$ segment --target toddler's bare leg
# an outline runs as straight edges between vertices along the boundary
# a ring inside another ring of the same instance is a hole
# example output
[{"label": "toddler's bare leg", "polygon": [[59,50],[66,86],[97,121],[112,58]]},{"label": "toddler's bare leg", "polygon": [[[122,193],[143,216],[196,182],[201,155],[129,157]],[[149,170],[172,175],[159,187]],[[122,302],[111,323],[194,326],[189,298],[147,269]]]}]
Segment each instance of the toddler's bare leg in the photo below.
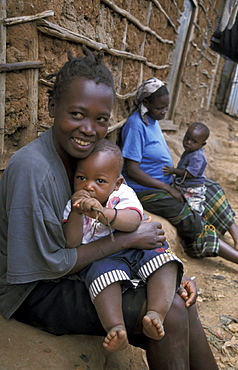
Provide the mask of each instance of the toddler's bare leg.
[{"label": "toddler's bare leg", "polygon": [[238,249],[238,228],[235,222],[234,222],[228,230],[228,231],[233,239],[234,241],[234,247],[237,251]]},{"label": "toddler's bare leg", "polygon": [[225,242],[220,239],[219,240],[220,248],[219,252],[219,256],[224,258],[225,259],[235,263],[238,264],[238,250],[235,249]]},{"label": "toddler's bare leg", "polygon": [[143,319],[143,331],[145,335],[152,339],[158,340],[162,339],[165,333],[164,330],[163,323],[166,315],[169,310],[171,305],[174,298],[176,285],[177,273],[177,262],[169,262],[164,265],[152,274],[149,278],[147,284],[147,312]]},{"label": "toddler's bare leg", "polygon": [[103,327],[107,331],[107,335],[104,340],[103,345],[106,350],[110,352],[114,352],[123,350],[127,347],[128,343],[127,335],[122,311],[122,296],[120,283],[117,282],[110,285],[106,288],[95,298],[94,303],[99,317]]}]

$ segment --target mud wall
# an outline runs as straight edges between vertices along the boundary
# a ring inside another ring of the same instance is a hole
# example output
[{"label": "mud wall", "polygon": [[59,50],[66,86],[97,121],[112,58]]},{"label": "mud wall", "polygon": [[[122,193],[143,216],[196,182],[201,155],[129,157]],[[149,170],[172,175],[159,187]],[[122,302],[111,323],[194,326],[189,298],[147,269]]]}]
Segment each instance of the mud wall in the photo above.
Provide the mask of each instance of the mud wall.
[{"label": "mud wall", "polygon": [[[70,49],[74,56],[82,54],[81,45],[85,43],[93,50],[102,48],[105,52],[105,61],[114,74],[117,94],[117,100],[111,121],[111,137],[116,140],[116,129],[121,126],[128,114],[131,102],[138,85],[147,78],[155,76],[169,83],[172,72],[176,66],[173,56],[181,31],[181,18],[185,11],[188,3],[192,10],[188,32],[184,43],[178,46],[184,51],[180,67],[176,76],[176,93],[173,102],[173,122],[180,126],[203,117],[203,112],[209,109],[214,91],[217,87],[216,77],[220,57],[209,48],[209,43],[216,21],[221,1],[201,0],[196,1],[182,0],[100,0],[55,0],[51,1],[47,0],[19,0],[16,4],[15,0],[2,0],[1,26],[5,33],[5,41],[1,35],[1,45],[0,63],[6,70],[0,70],[1,86],[5,85],[4,96],[5,119],[0,130],[1,138],[0,142],[1,170],[5,166],[10,155],[19,148],[35,138],[39,133],[51,125],[47,110],[47,83],[45,79],[47,74],[55,72],[67,59],[67,53]],[[26,61],[38,61],[38,66],[22,67]],[[15,62],[20,68],[11,69],[7,68]]]}]

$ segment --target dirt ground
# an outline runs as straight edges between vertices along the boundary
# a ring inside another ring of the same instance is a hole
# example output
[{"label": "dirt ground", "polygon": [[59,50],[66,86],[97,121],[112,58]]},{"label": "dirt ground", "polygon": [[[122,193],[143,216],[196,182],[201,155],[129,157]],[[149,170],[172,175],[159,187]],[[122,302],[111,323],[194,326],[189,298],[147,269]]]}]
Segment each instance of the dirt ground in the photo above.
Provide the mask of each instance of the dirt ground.
[{"label": "dirt ground", "polygon": [[[104,369],[143,370],[147,369],[144,353],[138,349],[130,348],[127,352],[116,355],[111,359],[106,359],[101,356],[94,356],[102,338],[71,336],[56,337],[12,320],[7,321],[0,317],[0,370],[13,370],[17,369],[26,370],[50,369],[55,370],[74,370],[89,369],[93,370]],[[186,275],[195,279],[199,293],[197,304],[201,320],[220,370],[238,369],[238,269],[236,265],[218,257],[199,260],[188,258],[177,245],[175,250],[184,263]],[[204,120],[209,126],[211,130],[211,135],[205,150],[209,164],[207,175],[219,181],[225,187],[227,196],[234,209],[238,214],[237,194],[238,154],[238,121],[214,110],[213,114],[205,115]],[[181,149],[180,141],[182,133],[165,136],[171,145],[175,161]],[[228,236],[227,241],[232,243]],[[170,233],[174,232],[171,228]]]},{"label": "dirt ground", "polygon": [[184,257],[182,259],[185,265],[186,276],[194,277],[198,288],[199,295],[197,301],[198,310],[204,328],[220,369],[238,369],[238,317],[237,310],[238,298],[237,294],[238,284],[238,268],[233,264],[225,261],[221,258],[209,258],[197,261],[190,258]]},{"label": "dirt ground", "polygon": [[184,255],[179,254],[185,266],[185,274],[195,279],[198,289],[197,305],[200,318],[213,352],[216,358],[219,368],[229,370],[234,369],[238,370],[238,315],[237,311],[238,299],[237,291],[238,287],[238,270],[236,265],[219,257],[213,258],[208,258],[200,260],[195,260]]},{"label": "dirt ground", "polygon": [[[201,320],[220,369],[224,369],[229,370],[233,369],[238,370],[238,313],[237,309],[238,305],[238,266],[219,257],[198,260],[190,258],[183,253],[178,247],[176,252],[184,263],[186,275],[195,279],[198,289],[199,295],[197,301],[197,305]],[[204,148],[208,163],[206,174],[208,177],[219,182],[224,188],[228,199],[233,208],[236,213],[236,222],[238,225],[238,208],[237,197],[238,183],[237,179],[238,171],[238,120],[220,112],[215,109],[212,112],[205,115],[203,122],[207,124],[210,129],[210,136]],[[172,150],[175,164],[177,162],[181,147],[179,143],[177,135],[166,135],[169,145]],[[224,240],[233,245],[232,240],[229,235],[224,235]],[[182,137],[183,132],[179,131],[179,136]]]},{"label": "dirt ground", "polygon": [[[197,305],[201,320],[213,352],[216,358],[219,368],[229,370],[233,369],[238,370],[238,313],[237,309],[238,305],[238,266],[219,257],[198,260],[190,258],[184,254],[177,248],[176,252],[180,256],[184,263],[186,275],[195,279],[198,289],[199,295],[197,301]],[[236,222],[238,225],[238,205],[237,201],[238,179],[238,120],[220,112],[215,109],[212,112],[205,115],[203,122],[209,126],[210,130],[210,136],[204,148],[208,163],[206,175],[210,178],[219,182],[224,188],[229,201],[236,214]],[[178,148],[178,141],[173,139],[173,135],[168,137],[169,146],[173,148],[173,153],[175,164],[178,152],[181,153]],[[232,239],[226,234],[223,239],[233,246]],[[182,136],[181,130],[178,136]]]}]

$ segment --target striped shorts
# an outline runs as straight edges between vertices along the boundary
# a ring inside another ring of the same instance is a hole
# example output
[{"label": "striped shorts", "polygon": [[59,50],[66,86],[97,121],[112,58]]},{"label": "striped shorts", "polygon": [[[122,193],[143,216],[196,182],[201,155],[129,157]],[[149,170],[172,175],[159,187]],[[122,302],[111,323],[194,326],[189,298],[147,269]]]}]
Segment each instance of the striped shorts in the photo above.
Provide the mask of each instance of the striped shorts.
[{"label": "striped shorts", "polygon": [[113,283],[121,281],[122,293],[129,287],[135,287],[146,282],[149,276],[165,264],[174,261],[178,263],[177,288],[179,287],[183,273],[183,264],[170,248],[167,242],[164,242],[162,246],[151,250],[145,250],[129,249],[100,260],[93,263],[79,273],[80,279],[87,285],[92,302],[100,292]]}]

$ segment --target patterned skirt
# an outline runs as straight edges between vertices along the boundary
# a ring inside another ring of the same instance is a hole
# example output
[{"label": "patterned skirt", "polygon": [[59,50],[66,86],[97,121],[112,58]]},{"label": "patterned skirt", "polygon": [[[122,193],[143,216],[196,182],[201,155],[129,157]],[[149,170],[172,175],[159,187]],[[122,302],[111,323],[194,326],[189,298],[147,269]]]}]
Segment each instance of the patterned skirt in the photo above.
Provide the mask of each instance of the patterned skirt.
[{"label": "patterned skirt", "polygon": [[216,228],[217,232],[223,235],[230,227],[234,222],[235,213],[229,204],[224,191],[219,184],[211,180],[207,179],[205,183],[206,189],[207,187],[206,194],[206,199],[205,204],[204,217],[208,224],[212,225]]},{"label": "patterned skirt", "polygon": [[187,202],[182,203],[173,197],[168,193],[160,189],[144,191],[137,193],[138,196],[143,206],[147,211],[158,215],[165,218],[176,228],[185,251],[189,256],[198,258],[205,257],[216,257],[219,253],[219,236],[224,234],[234,222],[235,213],[230,206],[226,197],[224,191],[218,183],[207,179],[205,185],[207,189],[206,194],[206,199],[204,203],[205,208],[203,218],[195,211],[191,210]]}]

